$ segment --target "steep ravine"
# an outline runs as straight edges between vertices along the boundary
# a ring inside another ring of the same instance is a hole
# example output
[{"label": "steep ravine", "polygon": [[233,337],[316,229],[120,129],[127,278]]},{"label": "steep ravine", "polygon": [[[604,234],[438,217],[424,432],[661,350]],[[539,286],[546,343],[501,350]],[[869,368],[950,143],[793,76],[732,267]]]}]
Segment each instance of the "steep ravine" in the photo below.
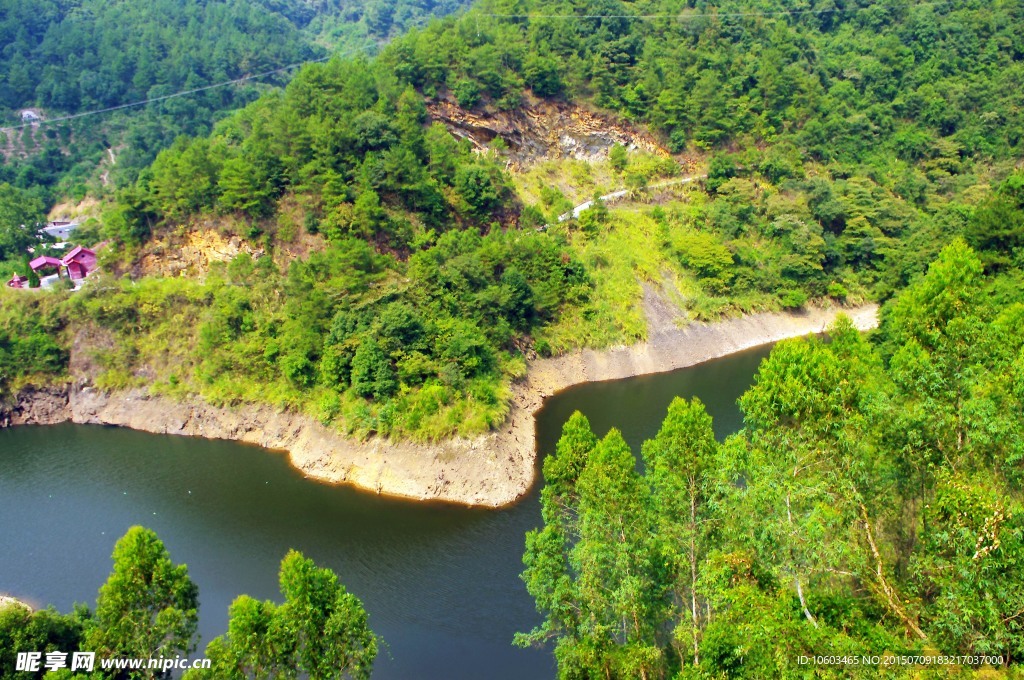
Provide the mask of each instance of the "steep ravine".
[{"label": "steep ravine", "polygon": [[435,444],[394,443],[377,437],[364,442],[350,439],[304,415],[280,412],[268,406],[215,407],[202,403],[182,403],[136,391],[104,393],[74,378],[68,387],[22,391],[11,405],[0,406],[0,426],[67,422],[121,426],[154,433],[230,439],[289,452],[291,463],[311,478],[332,483],[347,483],[374,492],[420,500],[433,500],[498,508],[515,502],[527,492],[535,479],[536,462],[534,415],[546,397],[577,383],[614,379],[678,369],[766,343],[823,331],[841,311],[851,317],[858,328],[865,330],[877,325],[877,305],[845,309],[813,309],[799,313],[764,313],[708,324],[675,325],[676,315],[659,306],[657,296],[649,292],[645,302],[650,322],[647,342],[600,351],[589,350],[533,362],[525,379],[515,385],[509,418],[500,430],[473,439],[457,438]]}]

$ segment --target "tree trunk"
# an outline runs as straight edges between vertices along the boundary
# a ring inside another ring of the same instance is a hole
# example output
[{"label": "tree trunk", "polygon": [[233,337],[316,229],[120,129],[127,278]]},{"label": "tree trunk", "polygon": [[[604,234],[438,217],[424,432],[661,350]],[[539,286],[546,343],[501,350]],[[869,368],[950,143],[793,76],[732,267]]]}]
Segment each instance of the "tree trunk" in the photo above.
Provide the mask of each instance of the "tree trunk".
[{"label": "tree trunk", "polygon": [[886,601],[891,611],[902,620],[909,630],[921,640],[928,639],[916,622],[907,613],[900,603],[899,594],[887,581],[884,576],[883,566],[880,554],[874,539],[865,505],[861,502],[860,507],[862,518],[862,522],[875,563],[875,575],[878,589]]},{"label": "tree trunk", "polygon": [[690,556],[691,578],[691,609],[693,629],[693,650],[694,666],[699,665],[699,656],[698,625],[699,620],[697,611],[696,592],[697,570],[696,566],[697,560],[695,540],[696,528],[696,497],[694,480],[691,478],[690,508],[691,512],[690,523]]},{"label": "tree trunk", "polygon": [[807,606],[804,595],[799,575],[797,573],[794,578],[797,592],[804,614],[808,621],[816,628],[818,627],[816,620],[810,612]]},{"label": "tree trunk", "polygon": [[[817,628],[818,626],[815,618],[810,612],[807,606],[800,578],[799,571],[794,564],[794,577],[795,585],[800,603],[804,614],[808,621]],[[788,521],[791,527],[793,526],[793,520],[791,510],[790,494],[787,494],[786,499]]]}]

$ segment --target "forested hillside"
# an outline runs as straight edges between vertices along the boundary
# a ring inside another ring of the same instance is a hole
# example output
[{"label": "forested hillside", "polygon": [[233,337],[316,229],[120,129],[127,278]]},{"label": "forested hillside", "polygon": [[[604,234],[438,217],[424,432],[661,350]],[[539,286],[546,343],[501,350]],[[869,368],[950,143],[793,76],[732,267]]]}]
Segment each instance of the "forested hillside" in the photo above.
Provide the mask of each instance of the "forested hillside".
[{"label": "forested hillside", "polygon": [[[153,238],[213,229],[252,244],[250,256],[211,270],[204,281],[145,279],[89,288],[65,303],[76,323],[87,320],[110,335],[113,348],[100,356],[102,387],[142,386],[183,397],[196,394],[216,403],[269,401],[305,410],[350,432],[431,438],[486,430],[504,417],[509,384],[530,354],[643,340],[642,282],[678,302],[693,318],[805,305],[809,299],[884,300],[922,273],[944,245],[957,235],[985,248],[992,267],[1019,267],[1020,232],[1018,175],[1006,181],[1020,152],[1022,122],[1019,98],[1024,17],[1017,3],[927,3],[866,3],[796,12],[776,1],[681,8],[670,3],[483,3],[463,16],[436,21],[393,42],[378,58],[337,60],[304,68],[282,93],[269,94],[217,125],[210,136],[179,140],[127,189],[103,219],[109,272],[137,272]],[[494,138],[488,153],[474,153],[427,114],[439,101],[482,116],[529,105],[540,96],[606,108],[650,127],[678,157],[660,160],[614,148],[603,162],[547,166],[513,178],[502,168],[502,152],[513,140]],[[565,223],[556,221],[567,200],[556,186],[566,173],[578,187],[629,186],[631,201],[621,208],[598,206]],[[652,179],[679,177],[677,160],[707,172],[700,185],[659,194]]]},{"label": "forested hillside", "polygon": [[[336,59],[304,67],[282,91],[269,92],[200,134],[178,139],[115,195],[91,241],[107,240],[102,272],[76,292],[0,291],[0,396],[68,380],[73,346],[83,358],[76,379],[102,391],[136,390],[217,405],[267,403],[307,414],[344,433],[426,441],[485,432],[506,419],[512,382],[535,356],[633,342],[647,337],[646,300],[677,307],[688,321],[819,303],[883,302],[881,328],[867,337],[840,323],[825,340],[780,343],[741,402],[745,430],[720,445],[700,403],[675,402],[658,437],[633,453],[615,431],[600,441],[581,417],[570,419],[556,453],[544,463],[543,528],[528,535],[524,579],[545,621],[518,642],[554,645],[560,677],[872,677],[877,669],[798,662],[801,655],[957,654],[982,677],[1015,677],[1024,648],[1022,481],[1024,381],[1024,174],[1023,169],[1024,5],[998,0],[816,2],[796,7],[780,0],[697,2],[586,0],[484,0],[469,11],[397,37],[377,58]],[[485,127],[499,112],[534,111],[543,99],[647,128],[671,154],[643,153],[615,145],[588,161],[555,159],[515,168],[504,155],[517,142]],[[168,277],[155,273],[190,238],[215,234],[240,254]],[[458,139],[437,110],[470,113],[487,143]],[[30,220],[40,206],[0,184],[1,213]],[[623,201],[559,220],[579,199],[624,188]],[[301,32],[330,33],[290,4],[284,20]],[[903,666],[887,671],[896,677],[944,677],[952,669]],[[0,246],[17,253],[22,233],[9,226]]]},{"label": "forested hillside", "polygon": [[[395,71],[428,93],[447,86],[469,107],[484,95],[500,106],[517,106],[523,84],[541,95],[581,97],[655,127],[674,151],[712,150],[708,188],[722,198],[702,221],[722,239],[762,236],[792,242],[795,269],[827,267],[841,259],[893,291],[937,253],[936,244],[963,225],[965,189],[991,183],[991,171],[1020,157],[1024,119],[1018,95],[1024,78],[1023,9],[1015,2],[962,3],[857,2],[806,8],[792,14],[790,3],[742,1],[683,8],[673,2],[613,3],[488,3],[454,30],[437,25],[395,46],[387,55]],[[756,188],[730,179],[752,177],[779,189],[767,225],[750,218]],[[734,248],[739,264],[756,261],[759,255],[748,248]]]},{"label": "forested hillside", "polygon": [[[706,200],[690,201],[679,220],[702,235],[679,246],[697,265],[709,291],[742,292],[791,287],[822,295],[831,281],[860,294],[891,294],[924,268],[948,237],[962,229],[974,203],[1009,171],[1019,153],[1024,122],[1016,93],[1024,76],[1021,8],[1013,3],[970,4],[953,2],[918,6],[872,3],[827,11],[787,14],[783,3],[732,3],[715,10],[687,12],[669,4],[526,3],[510,9],[499,3],[485,3],[461,19],[438,22],[393,44],[369,70],[395,91],[411,86],[428,98],[451,98],[469,110],[522,107],[525,93],[584,100],[653,126],[671,149],[707,160]],[[276,132],[274,145],[266,142],[248,179],[267,200],[245,210],[272,211],[274,201],[294,187],[302,190],[316,152],[309,114],[343,72],[355,68],[350,63],[312,68],[300,77],[282,106],[269,100],[253,108],[304,124]],[[157,200],[152,206],[157,216],[206,209],[228,210],[214,185],[201,202]],[[388,108],[387,100],[369,94],[359,106],[381,112]],[[230,147],[256,149],[258,133],[241,142],[235,132]],[[281,173],[269,176],[260,167],[281,164]],[[334,167],[351,189],[353,174]]]},{"label": "forested hillside", "polygon": [[[302,0],[207,0],[184,3],[168,0],[140,3],[82,0],[5,0],[0,6],[0,102],[3,125],[20,124],[19,110],[39,107],[44,120],[120,106],[263,73],[324,56],[333,51],[369,48],[434,14],[455,11],[459,2],[415,4],[407,2],[367,3],[334,1],[309,3]],[[116,160],[109,169],[108,182],[131,181],[159,150],[168,146],[179,135],[207,135],[222,114],[250,102],[269,86],[286,84],[293,72],[281,70],[245,84],[215,88],[137,108],[36,129],[28,127],[11,130],[0,143],[5,159],[0,178],[24,189],[43,189],[43,196],[54,201],[69,195],[80,199],[86,190],[99,191],[97,166],[107,160],[106,149],[113,148]]]},{"label": "forested hillside", "polygon": [[[887,305],[874,344],[843,322],[831,330],[830,341],[794,340],[780,343],[760,368],[754,386],[740,399],[745,429],[722,444],[715,441],[710,418],[699,401],[674,400],[658,435],[633,453],[615,429],[599,441],[579,412],[566,423],[557,450],[544,464],[543,528],[528,534],[523,578],[546,620],[535,630],[518,638],[519,644],[554,644],[560,677],[733,678],[856,677],[887,677],[1016,677],[1024,648],[1024,520],[1021,489],[1024,455],[1024,333],[1021,271],[985,276],[980,257],[959,240],[947,247],[925,275]],[[638,472],[635,453],[642,453],[644,472]]]}]

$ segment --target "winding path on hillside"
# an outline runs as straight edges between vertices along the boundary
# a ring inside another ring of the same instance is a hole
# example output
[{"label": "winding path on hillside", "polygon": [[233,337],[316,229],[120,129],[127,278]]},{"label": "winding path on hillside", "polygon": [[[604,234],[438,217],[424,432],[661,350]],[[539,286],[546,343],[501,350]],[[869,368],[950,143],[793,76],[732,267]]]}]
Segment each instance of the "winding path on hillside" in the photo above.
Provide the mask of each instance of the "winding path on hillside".
[{"label": "winding path on hillside", "polygon": [[[626,197],[629,193],[629,189],[622,189],[584,202],[558,217],[558,222],[563,222],[569,219],[577,219],[583,211],[591,207],[596,199],[606,203]],[[702,174],[677,178],[656,183],[648,186],[647,189],[657,189],[675,185],[686,184],[707,177]]]}]

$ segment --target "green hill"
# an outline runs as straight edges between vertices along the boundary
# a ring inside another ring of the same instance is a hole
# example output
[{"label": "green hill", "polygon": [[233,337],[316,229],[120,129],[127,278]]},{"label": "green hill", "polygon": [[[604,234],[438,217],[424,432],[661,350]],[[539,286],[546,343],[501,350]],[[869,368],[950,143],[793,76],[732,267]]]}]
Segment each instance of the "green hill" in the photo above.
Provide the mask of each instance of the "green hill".
[{"label": "green hill", "polygon": [[[0,4],[0,99],[2,126],[21,125],[20,112],[26,108],[38,109],[45,120],[135,103],[258,74],[326,56],[332,51],[373,50],[387,38],[436,14],[454,11],[460,3],[363,3],[335,1],[310,3],[302,0],[207,0],[184,3],[168,0],[141,3],[82,0],[6,0]],[[0,138],[4,158],[0,179],[27,189],[37,188],[50,200],[101,193],[106,186],[134,180],[139,170],[180,134],[205,135],[222,115],[251,101],[270,86],[284,85],[292,74],[287,69],[235,86],[216,88],[147,105],[37,129],[19,127]],[[107,159],[108,147],[117,155],[102,182],[99,168]]]},{"label": "green hill", "polygon": [[[803,305],[810,299],[885,300],[922,272],[943,246],[959,234],[987,253],[994,271],[1019,267],[1020,228],[993,226],[992,211],[1018,209],[994,190],[1011,171],[1020,147],[1021,113],[1014,84],[1021,76],[1022,11],[1013,3],[868,4],[790,11],[785,3],[737,3],[689,9],[668,3],[485,3],[459,18],[446,18],[396,40],[375,60],[351,59],[307,66],[282,93],[270,93],[218,124],[210,136],[181,141],[162,153],[105,216],[103,237],[113,240],[108,270],[140,273],[185,234],[215,230],[248,244],[247,255],[212,269],[204,281],[150,279],[82,291],[67,306],[116,336],[115,350],[104,354],[104,387],[142,385],[181,396],[197,394],[213,402],[269,401],[304,409],[351,432],[429,439],[489,429],[505,415],[508,381],[522,371],[524,355],[635,341],[645,337],[641,282],[660,287],[696,318]],[[535,169],[514,179],[503,168],[502,151],[516,140],[492,139],[492,152],[477,155],[427,114],[441,102],[480,120],[528,107],[536,96],[572,101],[648,125],[677,158],[708,173],[701,185],[659,195],[649,180],[679,174],[678,165],[616,150],[603,162],[548,167],[594,189],[593,172],[631,188],[632,203],[609,211],[600,205],[563,224],[554,218],[565,206],[554,179]],[[521,178],[543,184],[535,205]]]}]

